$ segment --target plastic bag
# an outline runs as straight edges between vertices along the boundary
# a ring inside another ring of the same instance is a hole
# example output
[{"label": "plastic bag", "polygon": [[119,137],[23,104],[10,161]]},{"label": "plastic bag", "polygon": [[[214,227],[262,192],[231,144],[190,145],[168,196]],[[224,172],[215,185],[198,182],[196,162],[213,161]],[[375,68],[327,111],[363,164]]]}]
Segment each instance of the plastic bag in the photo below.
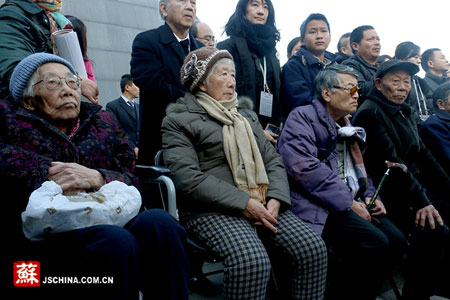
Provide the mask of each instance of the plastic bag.
[{"label": "plastic bag", "polygon": [[53,181],[48,181],[43,183],[41,187],[33,192],[30,197],[26,210],[22,214],[22,225],[24,234],[28,239],[36,241],[44,239],[45,235],[73,230],[98,225],[112,225],[123,226],[134,217],[137,215],[141,206],[141,196],[138,190],[134,186],[129,186],[122,182],[114,181],[106,184],[98,191],[94,193],[80,193],[74,196],[63,196],[61,187]]}]

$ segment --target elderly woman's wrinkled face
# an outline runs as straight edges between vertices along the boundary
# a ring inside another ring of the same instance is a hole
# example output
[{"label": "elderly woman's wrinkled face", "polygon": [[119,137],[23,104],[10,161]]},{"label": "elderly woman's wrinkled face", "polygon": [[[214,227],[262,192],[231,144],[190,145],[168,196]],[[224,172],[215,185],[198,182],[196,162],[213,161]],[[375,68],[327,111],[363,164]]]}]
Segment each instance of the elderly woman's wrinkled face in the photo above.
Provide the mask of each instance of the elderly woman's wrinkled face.
[{"label": "elderly woman's wrinkled face", "polygon": [[[81,91],[73,82],[74,76],[71,72],[65,65],[58,63],[47,63],[39,67],[39,82],[34,87],[35,99],[33,102],[34,110],[38,110],[42,113],[47,116],[48,119],[56,121],[66,121],[76,119],[78,116],[80,111]],[[59,87],[53,89],[55,84],[59,79],[60,83]]]},{"label": "elderly woman's wrinkled face", "polygon": [[377,78],[375,81],[376,88],[390,101],[396,104],[402,104],[406,99],[410,91],[411,87],[411,78],[409,73],[403,70],[399,70],[390,72],[385,75],[381,79]]},{"label": "elderly woman's wrinkled face", "polygon": [[219,101],[226,100],[230,100],[233,98],[235,91],[235,86],[236,82],[235,77],[235,70],[233,64],[225,62],[222,62],[213,69],[212,73],[209,77],[208,82],[201,83],[199,86],[200,90],[201,90],[213,98]]},{"label": "elderly woman's wrinkled face", "polygon": [[248,21],[253,24],[266,24],[267,19],[269,15],[269,8],[265,0],[250,0],[247,5],[246,10],[246,16],[245,16]]}]

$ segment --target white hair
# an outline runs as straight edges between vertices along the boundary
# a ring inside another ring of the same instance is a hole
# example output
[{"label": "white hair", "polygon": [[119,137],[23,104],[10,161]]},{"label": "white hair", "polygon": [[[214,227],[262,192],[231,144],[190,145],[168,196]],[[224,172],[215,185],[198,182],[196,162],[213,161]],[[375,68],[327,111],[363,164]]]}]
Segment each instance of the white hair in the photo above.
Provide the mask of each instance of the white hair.
[{"label": "white hair", "polygon": [[[165,5],[166,11],[169,7],[170,0],[159,0],[159,4],[164,3]],[[165,21],[165,17],[162,13],[161,8],[159,8],[159,11],[161,19]]]},{"label": "white hair", "polygon": [[28,81],[28,82],[24,90],[23,89],[23,93],[22,97],[25,98],[33,98],[35,95],[34,90],[34,86],[39,80],[39,68],[41,67],[38,67],[33,73]]},{"label": "white hair", "polygon": [[218,60],[213,66],[207,75],[207,76],[204,82],[207,87],[209,84],[209,80],[211,76],[215,70],[220,64],[225,63],[232,65],[234,70],[235,70],[235,65],[233,60],[225,57]]}]

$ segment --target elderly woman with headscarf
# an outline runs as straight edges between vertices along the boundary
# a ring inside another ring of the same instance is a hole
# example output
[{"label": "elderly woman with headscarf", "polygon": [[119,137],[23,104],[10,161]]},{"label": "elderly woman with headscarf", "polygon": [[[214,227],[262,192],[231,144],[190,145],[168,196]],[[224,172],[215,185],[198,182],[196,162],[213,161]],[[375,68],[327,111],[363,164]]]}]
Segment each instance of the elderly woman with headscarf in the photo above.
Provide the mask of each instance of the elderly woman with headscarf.
[{"label": "elderly woman with headscarf", "polygon": [[[73,27],[68,19],[60,12],[62,8],[62,0],[6,0],[0,9],[0,44],[0,98],[13,101],[8,89],[10,78],[15,66],[24,58],[31,54],[40,52],[53,53],[57,52],[52,33],[61,29],[69,29]],[[82,94],[93,103],[98,103],[98,87],[96,83],[87,78],[82,78],[81,85]]]},{"label": "elderly woman with headscarf", "polygon": [[[181,70],[181,81],[190,92],[167,108],[167,115],[163,122],[163,145],[165,162],[173,173],[174,182],[178,192],[179,207],[182,222],[192,238],[203,246],[220,255],[224,260],[224,287],[226,299],[265,299],[271,268],[284,273],[286,279],[277,281],[282,287],[279,291],[289,294],[281,297],[285,299],[321,299],[323,295],[327,262],[326,249],[321,238],[290,212],[289,187],[285,170],[281,159],[265,136],[257,117],[247,99],[238,100],[235,90],[235,71],[232,57],[228,51],[211,48],[202,48],[190,53],[186,58]],[[271,260],[268,254],[270,248]]]},{"label": "elderly woman with headscarf", "polygon": [[[55,55],[44,53],[37,53],[27,57],[18,64],[12,75],[10,90],[15,100],[23,105],[18,109],[11,109],[9,102],[0,101],[0,184],[4,201],[3,206],[6,212],[1,219],[2,228],[8,228],[9,234],[6,242],[8,257],[12,261],[41,257],[41,263],[46,276],[61,274],[65,276],[113,276],[113,284],[105,286],[90,286],[89,293],[81,286],[67,286],[67,296],[59,295],[57,299],[75,296],[79,299],[138,299],[140,289],[145,295],[150,293],[159,299],[187,299],[187,261],[183,244],[186,232],[172,217],[162,210],[150,210],[140,213],[123,227],[112,225],[97,225],[63,232],[44,235],[42,242],[30,242],[23,237],[21,222],[21,213],[25,208],[31,193],[47,181],[53,181],[60,186],[64,195],[96,191],[110,181],[120,181],[130,185],[138,184],[136,178],[132,173],[136,158],[128,140],[112,115],[96,104],[81,102],[80,79],[69,62]],[[45,288],[32,295],[37,298],[40,292],[46,293]]]}]

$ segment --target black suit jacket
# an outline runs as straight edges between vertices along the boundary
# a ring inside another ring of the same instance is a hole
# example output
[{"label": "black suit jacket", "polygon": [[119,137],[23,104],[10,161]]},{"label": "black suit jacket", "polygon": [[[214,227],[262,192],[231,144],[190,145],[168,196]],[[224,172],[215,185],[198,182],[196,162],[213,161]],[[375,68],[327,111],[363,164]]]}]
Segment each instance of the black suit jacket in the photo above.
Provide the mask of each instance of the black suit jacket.
[{"label": "black suit jacket", "polygon": [[[143,32],[137,35],[133,41],[131,57],[131,74],[133,78],[133,82],[140,88],[140,100],[141,126],[139,163],[152,164],[154,156],[158,150],[162,148],[161,135],[161,124],[165,114],[165,109],[169,103],[174,102],[185,94],[186,91],[180,80],[180,70],[186,55],[167,23],[158,28]],[[190,35],[190,51],[200,48],[201,44]]]},{"label": "black suit jacket", "polygon": [[124,100],[121,96],[118,99],[110,101],[106,106],[106,110],[114,114],[119,123],[122,128],[126,133],[133,147],[138,147],[139,143],[140,122],[139,121],[139,104],[135,103],[134,108],[130,107]]}]

